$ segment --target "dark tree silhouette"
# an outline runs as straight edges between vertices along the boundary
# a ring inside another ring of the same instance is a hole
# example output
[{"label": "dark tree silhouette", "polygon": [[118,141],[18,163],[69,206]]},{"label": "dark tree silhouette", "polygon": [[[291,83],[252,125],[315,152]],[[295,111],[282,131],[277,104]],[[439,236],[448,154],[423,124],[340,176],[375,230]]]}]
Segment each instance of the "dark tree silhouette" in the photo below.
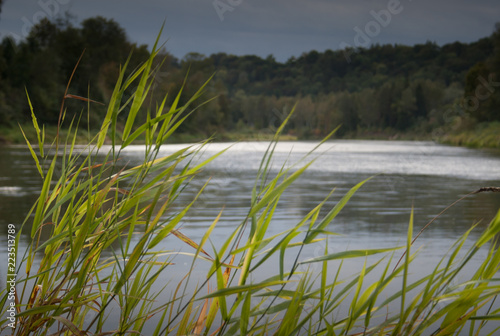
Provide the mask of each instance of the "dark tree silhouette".
[{"label": "dark tree silhouette", "polygon": [[[286,131],[302,138],[323,136],[339,125],[343,125],[338,135],[353,135],[404,132],[425,133],[452,121],[454,116],[466,115],[474,121],[484,122],[500,120],[500,88],[500,24],[493,34],[472,43],[456,42],[442,46],[430,42],[413,46],[393,45],[377,45],[357,50],[348,64],[343,50],[310,51],[284,62],[277,62],[272,55],[264,58],[254,55],[239,56],[222,53],[207,55],[192,52],[179,60],[164,49],[154,66],[158,76],[150,78],[151,96],[147,98],[138,120],[146,122],[155,108],[155,101],[163,101],[165,91],[169,94],[164,106],[171,106],[176,96],[171,94],[183,88],[180,103],[193,94],[211,75],[216,74],[207,87],[207,98],[218,97],[198,109],[178,131],[200,136],[235,131],[269,131],[281,123],[296,103],[296,111]],[[127,71],[137,68],[149,54],[147,45],[138,46],[129,40],[125,31],[116,21],[101,17],[87,18],[77,26],[72,20],[42,20],[32,28],[26,39],[16,42],[6,37],[0,41],[0,126],[16,127],[18,123],[31,122],[31,112],[25,98],[27,89],[40,122],[54,125],[58,120],[61,94],[65,93],[65,84],[77,61],[85,50],[77,71],[71,82],[70,93],[105,103],[109,102],[120,69],[131,55]],[[106,106],[92,105],[89,116],[81,119],[90,126],[99,125],[106,111]],[[81,101],[68,100],[65,105],[71,118],[84,109]],[[123,94],[123,102],[130,100],[131,89]],[[122,110],[120,118],[128,112],[128,106]],[[460,114],[455,108],[461,108],[466,111]],[[138,84],[134,80],[129,89]]]}]

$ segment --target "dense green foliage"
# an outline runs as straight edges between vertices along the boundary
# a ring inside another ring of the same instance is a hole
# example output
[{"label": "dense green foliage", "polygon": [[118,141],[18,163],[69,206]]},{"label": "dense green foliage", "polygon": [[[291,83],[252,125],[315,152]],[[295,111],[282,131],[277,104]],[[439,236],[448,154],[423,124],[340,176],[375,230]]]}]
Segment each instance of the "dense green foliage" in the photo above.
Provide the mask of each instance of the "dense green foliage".
[{"label": "dense green foliage", "polygon": [[495,31],[491,38],[494,48],[493,53],[483,61],[478,62],[468,71],[465,83],[465,94],[466,98],[464,102],[465,109],[469,111],[473,117],[479,121],[500,121],[500,113],[499,109],[500,103],[500,23],[498,23]]},{"label": "dense green foliage", "polygon": [[[220,53],[207,56],[196,53],[188,54],[180,61],[164,50],[160,53],[165,61],[155,63],[160,73],[153,85],[150,102],[155,101],[156,92],[174,92],[181,88],[189,71],[183,97],[189,97],[211,74],[216,73],[207,93],[218,98],[198,111],[195,117],[183,125],[181,131],[211,136],[215,132],[274,129],[281,122],[296,102],[298,110],[285,131],[303,138],[323,136],[341,123],[340,135],[393,134],[404,132],[430,135],[468,127],[476,123],[499,120],[500,90],[498,86],[500,69],[500,27],[496,27],[496,31],[490,36],[473,43],[453,43],[441,46],[431,42],[414,46],[392,45],[375,45],[367,49],[317,52],[311,51],[282,63],[276,61],[271,55],[264,59],[257,56],[237,56]],[[58,106],[67,81],[82,52],[84,53],[69,93],[108,103],[120,68],[133,49],[130,70],[139,65],[138,60],[148,56],[147,47],[134,45],[127,38],[125,31],[113,20],[98,17],[85,20],[78,26],[74,26],[71,19],[45,20],[34,26],[26,40],[16,43],[6,38],[0,44],[0,125],[12,126],[30,120],[30,113],[25,97],[25,86],[36,108],[39,119],[44,122],[55,124],[59,113]],[[96,127],[106,110],[98,105],[92,105],[90,125]],[[86,103],[73,101],[71,106],[75,112],[86,107]],[[147,106],[138,115],[145,120]],[[174,97],[169,97],[166,104],[171,104]]]},{"label": "dense green foliage", "polygon": [[[120,68],[120,64],[124,64],[133,46],[135,50],[130,64],[136,67],[139,63],[138,58],[143,59],[149,55],[145,46],[136,47],[129,42],[123,29],[114,21],[98,17],[83,21],[80,28],[75,28],[67,21],[52,22],[46,19],[34,26],[26,40],[16,44],[10,39],[4,39],[0,47],[2,54],[0,61],[0,122],[5,123],[22,122],[29,118],[29,107],[26,102],[25,87],[28,92],[34,105],[38,107],[41,121],[45,123],[57,123],[61,98],[65,91],[65,85],[80,57],[84,53],[78,71],[75,75],[70,92],[100,101],[109,99]],[[98,118],[100,113],[92,115]]]}]

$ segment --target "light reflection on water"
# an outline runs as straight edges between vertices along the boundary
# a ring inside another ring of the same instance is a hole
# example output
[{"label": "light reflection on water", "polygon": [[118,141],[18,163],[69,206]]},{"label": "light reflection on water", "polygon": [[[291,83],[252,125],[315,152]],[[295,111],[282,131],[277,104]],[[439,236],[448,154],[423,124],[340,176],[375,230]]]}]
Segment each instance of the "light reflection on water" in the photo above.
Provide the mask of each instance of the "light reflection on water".
[{"label": "light reflection on water", "polygon": [[[358,192],[327,229],[341,235],[329,237],[329,247],[332,252],[350,249],[380,248],[404,245],[411,211],[415,211],[415,233],[449,204],[468,193],[485,186],[500,186],[500,151],[476,150],[438,145],[429,142],[333,141],[324,144],[308,159],[316,159],[305,174],[284,193],[269,230],[269,236],[282,232],[293,226],[327,196],[335,188],[333,195],[326,203],[321,214],[325,215],[349,189],[362,180],[372,177]],[[178,209],[189,203],[209,178],[210,183],[182,225],[181,231],[195,241],[199,241],[218,213],[223,209],[223,214],[210,239],[216,247],[221,244],[246,216],[257,169],[268,145],[264,142],[230,144],[226,143],[211,144],[202,150],[204,158],[230,147],[228,151],[211,163],[192,181],[178,201]],[[471,237],[477,237],[495,214],[500,206],[500,194],[479,194],[467,198],[440,217],[417,241],[416,247],[425,246],[414,264],[413,273],[418,274],[436,264],[456,239],[473,225],[479,223]],[[35,201],[40,188],[40,178],[28,150],[22,147],[0,147],[0,210],[1,244],[6,240],[6,227],[8,223],[20,224]],[[283,166],[302,165],[307,161],[299,161],[318,144],[311,142],[282,142],[276,148],[273,163],[274,173]],[[190,264],[190,258],[176,256],[176,264],[164,277],[174,283],[184,275]],[[142,146],[131,146],[122,153],[125,162],[140,163],[144,154]],[[173,251],[193,251],[177,239],[167,239],[161,248]],[[353,261],[345,266],[348,274],[357,273],[365,260]],[[185,145],[166,145],[161,152],[166,155],[185,147]],[[304,250],[303,259],[317,256],[318,250]],[[27,244],[30,228],[25,228],[21,248]],[[274,272],[276,268],[275,260],[271,260],[266,267]],[[291,264],[295,255],[289,252],[287,264]],[[0,277],[6,275],[3,264],[0,268]],[[332,263],[332,277],[335,268]]]}]

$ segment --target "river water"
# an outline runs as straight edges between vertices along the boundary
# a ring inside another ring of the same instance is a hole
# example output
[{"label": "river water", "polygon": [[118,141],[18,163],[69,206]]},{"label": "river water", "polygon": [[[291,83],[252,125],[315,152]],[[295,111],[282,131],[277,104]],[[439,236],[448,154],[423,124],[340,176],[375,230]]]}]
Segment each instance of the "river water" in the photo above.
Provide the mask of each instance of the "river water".
[{"label": "river water", "polygon": [[[328,195],[335,188],[333,195],[326,203],[322,214],[326,214],[349,189],[362,180],[372,177],[353,197],[327,229],[340,235],[329,238],[330,251],[340,251],[351,249],[379,248],[405,244],[408,224],[413,208],[415,233],[446,207],[461,197],[482,187],[500,186],[500,151],[470,149],[440,145],[431,142],[377,141],[329,141],[319,147],[315,153],[301,161],[318,143],[312,142],[281,142],[276,148],[273,163],[275,172],[283,166],[300,165],[310,159],[316,160],[303,176],[285,192],[270,227],[269,236],[284,231],[294,225]],[[211,237],[215,245],[226,239],[247,214],[251,192],[260,161],[268,146],[267,142],[243,142],[239,143],[215,143],[205,147],[203,155],[214,154],[230,146],[228,151],[207,166],[199,176],[192,181],[179,201],[179,208],[191,201],[201,186],[210,178],[210,183],[181,226],[181,232],[196,241],[200,239],[219,212],[223,209],[223,215]],[[416,273],[427,270],[430,264],[436,263],[457,239],[473,225],[478,224],[470,239],[478,236],[500,208],[500,193],[480,193],[466,198],[437,219],[423,234],[415,245],[423,248],[412,269]],[[24,147],[0,147],[0,245],[6,244],[8,223],[20,225],[39,194],[41,181],[28,149]],[[127,161],[142,160],[144,153],[142,146],[132,146],[122,153]],[[187,269],[189,261],[179,258],[176,271],[164,276],[169,279]],[[187,248],[184,243],[169,242],[165,249],[181,251]],[[180,149],[184,145],[165,145],[161,152],[166,155]],[[30,230],[25,227],[21,241],[21,248],[27,244]],[[0,278],[5,278],[5,265],[0,265]],[[350,266],[355,274],[360,264],[353,262]],[[313,257],[317,251],[308,251],[303,258]]]}]

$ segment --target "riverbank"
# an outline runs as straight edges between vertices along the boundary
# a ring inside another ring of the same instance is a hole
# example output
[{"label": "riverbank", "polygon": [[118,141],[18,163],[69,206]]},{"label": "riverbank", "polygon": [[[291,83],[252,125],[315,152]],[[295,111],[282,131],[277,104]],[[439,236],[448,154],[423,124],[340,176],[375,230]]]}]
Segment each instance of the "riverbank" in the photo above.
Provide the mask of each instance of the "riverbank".
[{"label": "riverbank", "polygon": [[500,122],[492,122],[494,123],[482,124],[478,124],[473,130],[466,130],[455,133],[445,135],[439,141],[446,144],[476,148],[500,148]]},{"label": "riverbank", "polygon": [[[430,134],[426,134],[413,132],[373,131],[359,131],[355,133],[346,134],[338,138],[347,139],[372,140],[381,140],[436,141],[440,143],[458,146],[476,148],[500,148],[500,122],[477,124],[474,129],[469,129],[453,132],[437,137]],[[274,135],[274,130],[256,130],[248,128],[238,131],[215,133],[212,140],[216,142],[227,141],[269,141],[273,139]],[[0,127],[0,144],[25,144],[24,136],[19,128],[12,128]],[[200,133],[182,133],[178,132],[173,134],[169,139],[169,143],[191,143],[205,140],[207,135]],[[89,140],[97,136],[98,130],[93,130],[79,129],[76,138],[76,143],[81,144],[89,143]],[[293,134],[282,134],[279,141],[314,140],[321,140],[321,137],[311,137],[303,138]],[[31,124],[26,124],[21,126],[27,138],[33,143],[37,141],[37,136]],[[46,139],[53,139],[57,133],[57,128],[54,126],[49,126],[45,128]],[[68,129],[63,129],[60,133],[61,138],[66,138],[68,133]],[[142,140],[138,139],[138,144]]]}]

